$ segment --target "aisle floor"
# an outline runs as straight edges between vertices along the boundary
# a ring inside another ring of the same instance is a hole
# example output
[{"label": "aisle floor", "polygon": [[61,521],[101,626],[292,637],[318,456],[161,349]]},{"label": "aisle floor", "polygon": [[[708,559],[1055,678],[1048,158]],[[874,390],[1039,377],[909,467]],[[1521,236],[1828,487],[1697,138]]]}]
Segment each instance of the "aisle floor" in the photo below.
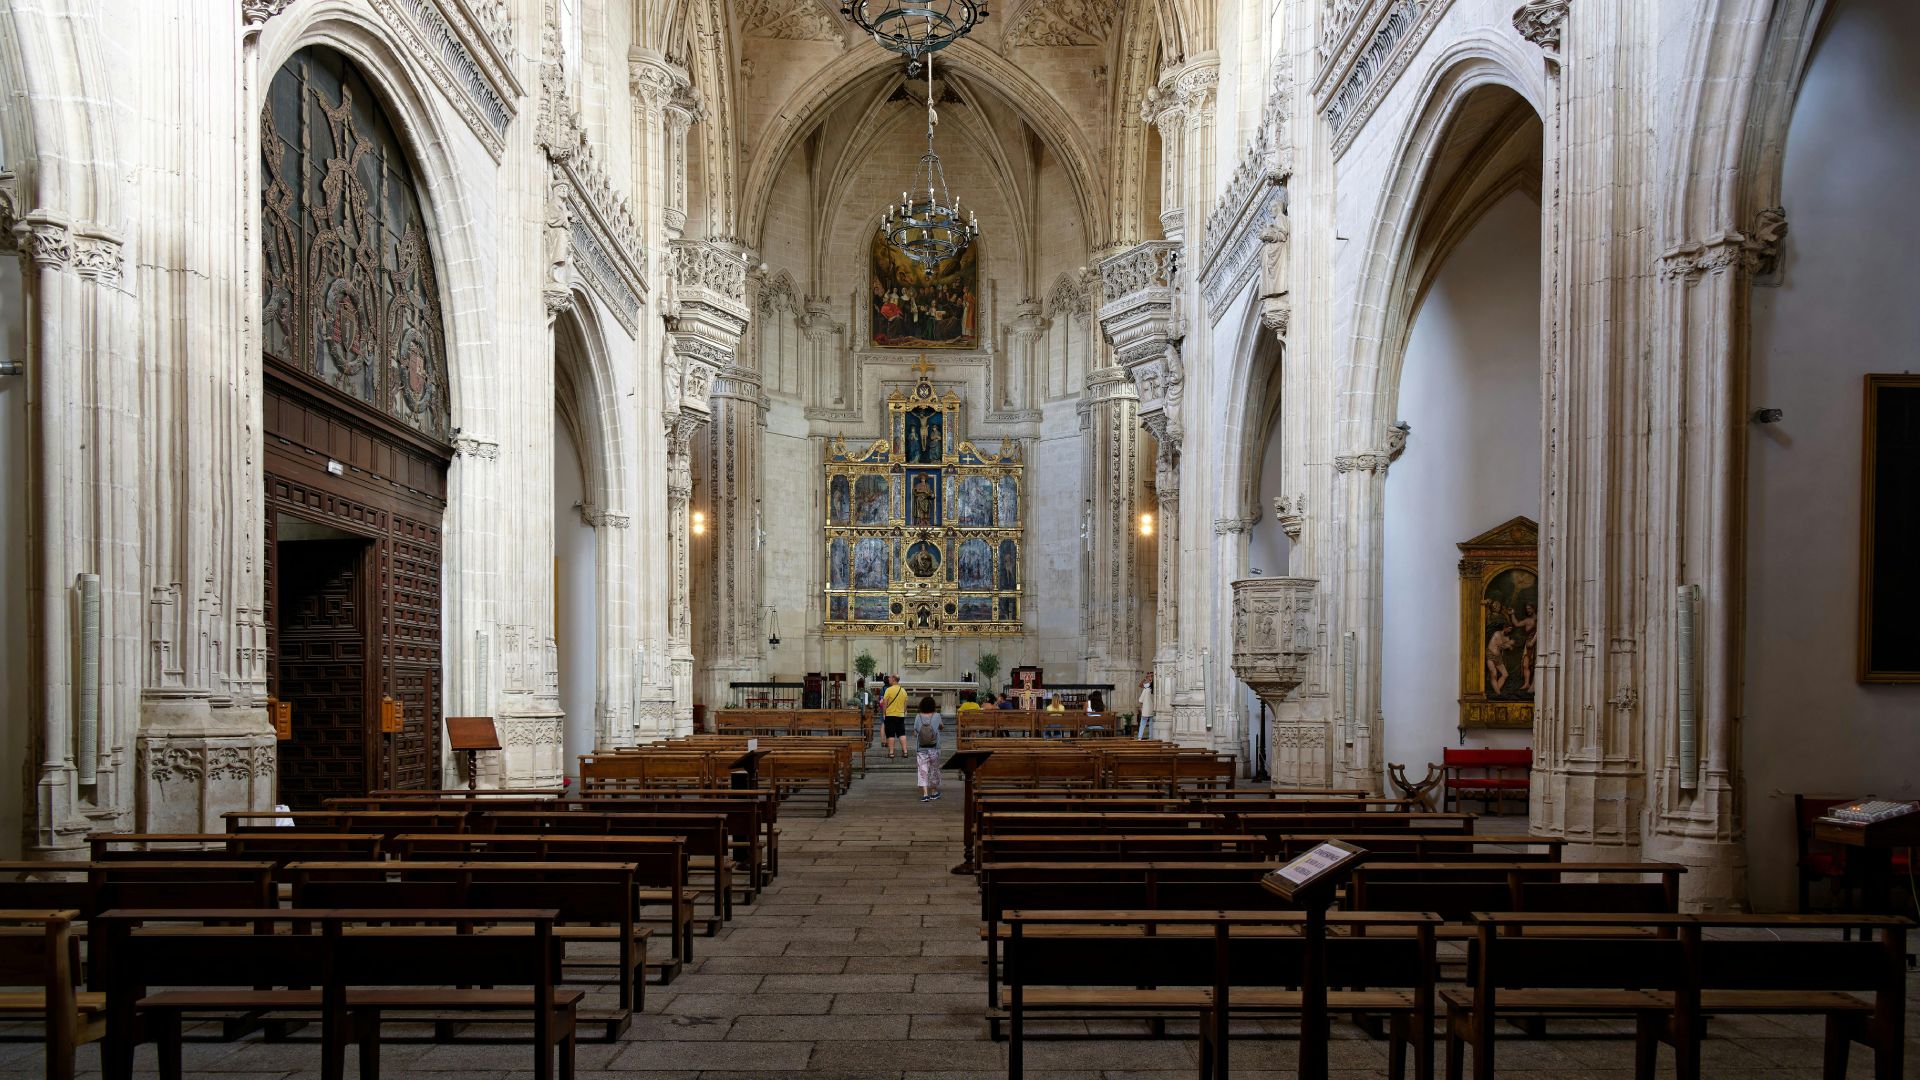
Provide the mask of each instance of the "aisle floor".
[{"label": "aisle floor", "polygon": [[[795,1076],[873,1080],[988,1080],[1005,1077],[1006,1045],[987,1039],[977,895],[972,878],[949,873],[959,856],[962,792],[952,776],[942,801],[920,803],[911,767],[880,758],[829,819],[813,806],[796,806],[782,814],[781,875],[714,938],[696,938],[695,963],[669,986],[648,986],[646,1010],[617,1043],[582,1042],[578,1056],[581,1077],[675,1080]],[[1190,1080],[1198,1070],[1192,1038],[1144,1039],[1135,1025],[1116,1025],[1114,1037],[1035,1040],[1027,1046],[1027,1075],[1034,1080]],[[1790,1080],[1820,1077],[1819,1020],[1735,1018],[1715,1022],[1706,1053],[1708,1076]],[[1558,1025],[1551,1039],[1502,1041],[1500,1076],[1630,1080],[1632,1048],[1625,1024]],[[403,1043],[384,1046],[382,1074],[390,1080],[518,1080],[531,1075],[524,1045]],[[318,1080],[318,1047],[310,1041],[267,1043],[254,1039],[236,1043],[192,1043],[186,1048],[188,1073],[228,1080]],[[1232,1047],[1236,1078],[1288,1078],[1297,1051],[1287,1025],[1247,1025]],[[1385,1044],[1336,1022],[1331,1075],[1344,1080],[1385,1077]],[[39,1047],[32,1044],[0,1043],[0,1080],[43,1076]],[[1920,1025],[1914,1016],[1915,986],[1910,978],[1908,1072],[1920,1059]],[[1856,1047],[1849,1077],[1871,1077],[1870,1056]],[[80,1068],[98,1076],[97,1048],[85,1047]],[[141,1076],[152,1076],[152,1050],[140,1051]],[[1660,1074],[1671,1076],[1671,1060],[1664,1048]]]}]

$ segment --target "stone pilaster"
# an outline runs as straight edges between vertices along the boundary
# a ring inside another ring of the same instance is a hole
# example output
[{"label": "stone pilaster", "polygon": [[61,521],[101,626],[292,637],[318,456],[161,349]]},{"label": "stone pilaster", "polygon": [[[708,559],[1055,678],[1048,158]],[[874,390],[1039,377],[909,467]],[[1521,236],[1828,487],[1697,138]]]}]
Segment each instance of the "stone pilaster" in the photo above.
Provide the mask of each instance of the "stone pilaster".
[{"label": "stone pilaster", "polygon": [[670,420],[667,436],[668,582],[668,659],[672,689],[672,713],[664,730],[655,717],[654,729],[642,731],[643,736],[689,733],[692,723],[694,653],[692,643],[690,552],[693,441],[704,420],[685,410]]},{"label": "stone pilaster", "polygon": [[764,535],[759,496],[760,460],[766,405],[759,374],[741,361],[750,309],[747,302],[747,260],[737,252],[711,241],[673,240],[670,261],[675,299],[667,330],[675,363],[683,367],[678,392],[682,410],[710,415],[705,434],[692,448],[695,483],[689,512],[702,522],[703,532],[691,537],[693,639],[698,642],[694,698],[713,709],[727,703],[729,682],[761,677],[761,551]]},{"label": "stone pilaster", "polygon": [[1169,705],[1178,681],[1180,566],[1182,521],[1180,515],[1180,476],[1181,436],[1173,430],[1167,415],[1143,419],[1143,423],[1156,440],[1154,489],[1157,505],[1156,532],[1156,579],[1155,644],[1153,668],[1156,693],[1164,693]]},{"label": "stone pilaster", "polygon": [[1136,530],[1139,485],[1136,470],[1140,429],[1137,412],[1138,395],[1124,368],[1110,365],[1090,372],[1087,382],[1090,519],[1088,523],[1089,562],[1088,593],[1089,619],[1087,682],[1115,684],[1114,709],[1129,701],[1140,676],[1138,621],[1140,617],[1136,587],[1139,540]]},{"label": "stone pilaster", "polygon": [[995,404],[998,410],[1022,410],[1032,408],[1034,403],[1032,388],[1035,373],[1040,370],[1040,349],[1049,325],[1040,304],[1031,298],[1015,306],[1014,317],[1007,325],[1005,333],[1006,348],[1001,352],[1003,367],[999,381],[999,400]]},{"label": "stone pilaster", "polygon": [[1332,527],[1336,533],[1341,579],[1337,593],[1341,616],[1334,622],[1338,637],[1330,643],[1334,710],[1327,732],[1331,784],[1378,789],[1382,784],[1379,662],[1381,642],[1383,519],[1385,482],[1393,454],[1389,448],[1348,451],[1335,456]]},{"label": "stone pilaster", "polygon": [[[1654,60],[1650,5],[1637,1],[1618,5],[1534,3],[1517,12],[1516,27],[1543,51],[1549,96],[1544,114],[1545,312],[1540,578],[1541,612],[1537,667],[1531,827],[1569,840],[1569,859],[1630,859],[1640,856],[1647,770],[1643,637],[1653,612],[1670,608],[1674,582],[1667,568],[1655,573],[1645,563],[1648,541],[1665,546],[1659,526],[1642,518],[1635,497],[1658,467],[1644,455],[1662,432],[1649,439],[1642,337],[1652,259],[1641,234],[1619,225],[1653,215],[1651,123],[1644,103]],[[1574,176],[1612,178],[1606,183],[1571,183]],[[1649,609],[1647,599],[1660,592],[1668,598]]]}]

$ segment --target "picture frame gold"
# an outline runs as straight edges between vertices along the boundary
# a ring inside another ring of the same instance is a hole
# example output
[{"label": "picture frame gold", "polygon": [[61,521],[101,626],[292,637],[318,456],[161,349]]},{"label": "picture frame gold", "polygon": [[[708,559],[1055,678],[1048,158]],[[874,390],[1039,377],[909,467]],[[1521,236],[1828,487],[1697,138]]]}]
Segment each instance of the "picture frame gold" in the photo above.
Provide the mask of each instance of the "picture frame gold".
[{"label": "picture frame gold", "polygon": [[1538,523],[1522,515],[1457,545],[1460,551],[1460,669],[1459,726],[1463,728],[1532,728],[1534,713],[1534,671],[1539,620],[1538,571]]},{"label": "picture frame gold", "polygon": [[1920,458],[1915,457],[1916,430],[1920,430],[1920,374],[1866,374],[1863,424],[1857,658],[1857,680],[1863,684],[1920,685],[1920,630],[1915,630],[1911,614],[1920,598],[1920,573],[1911,556],[1920,540],[1920,517],[1913,509],[1920,497]]}]

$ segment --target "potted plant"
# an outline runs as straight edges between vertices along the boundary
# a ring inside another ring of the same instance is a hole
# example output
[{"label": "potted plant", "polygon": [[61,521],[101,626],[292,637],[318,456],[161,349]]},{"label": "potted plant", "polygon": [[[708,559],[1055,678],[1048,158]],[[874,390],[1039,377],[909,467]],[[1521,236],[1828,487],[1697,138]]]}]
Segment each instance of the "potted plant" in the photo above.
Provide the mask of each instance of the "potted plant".
[{"label": "potted plant", "polygon": [[976,662],[976,669],[980,677],[982,687],[990,687],[996,674],[1000,669],[1000,661],[995,653],[988,652],[980,655]]},{"label": "potted plant", "polygon": [[876,660],[869,651],[864,650],[854,658],[853,665],[859,676],[863,679],[871,679],[877,669],[878,665]]}]

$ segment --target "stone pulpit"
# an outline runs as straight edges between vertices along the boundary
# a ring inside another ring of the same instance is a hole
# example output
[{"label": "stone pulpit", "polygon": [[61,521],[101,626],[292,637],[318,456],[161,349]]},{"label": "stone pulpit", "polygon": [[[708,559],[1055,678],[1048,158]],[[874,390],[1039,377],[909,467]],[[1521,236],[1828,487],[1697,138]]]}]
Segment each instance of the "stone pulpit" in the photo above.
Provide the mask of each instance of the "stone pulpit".
[{"label": "stone pulpit", "polygon": [[[1318,578],[1262,577],[1234,581],[1232,663],[1236,674],[1278,717],[1282,701],[1307,679],[1315,644]],[[1325,736],[1305,739],[1303,732],[1275,730],[1271,770],[1275,786],[1327,786],[1331,757]],[[1325,729],[1323,721],[1313,726]]]}]

